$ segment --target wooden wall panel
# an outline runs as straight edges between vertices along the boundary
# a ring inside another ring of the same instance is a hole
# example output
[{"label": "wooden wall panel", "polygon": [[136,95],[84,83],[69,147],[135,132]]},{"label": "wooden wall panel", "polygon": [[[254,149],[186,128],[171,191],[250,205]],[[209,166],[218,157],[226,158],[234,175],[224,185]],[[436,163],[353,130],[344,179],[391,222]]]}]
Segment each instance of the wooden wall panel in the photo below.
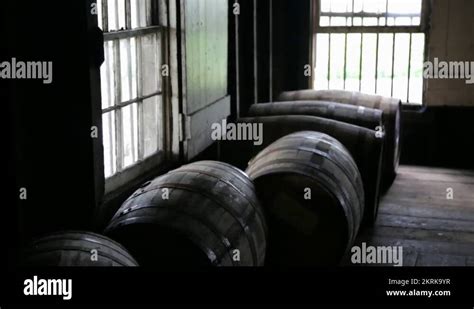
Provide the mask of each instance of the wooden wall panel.
[{"label": "wooden wall panel", "polygon": [[186,79],[187,86],[186,111],[188,115],[198,111],[226,96],[227,92],[227,87],[228,29],[227,25],[228,21],[227,1],[217,0],[188,0],[184,2],[185,7],[186,67],[187,74]]},{"label": "wooden wall panel", "polygon": [[184,18],[181,22],[181,26],[184,31],[182,44],[183,48],[182,54],[183,72],[183,111],[184,117],[183,122],[185,131],[183,144],[185,159],[190,160],[208,147],[214,142],[211,138],[211,127],[213,123],[219,122],[230,115],[230,100],[227,95],[228,89],[228,2],[220,0],[187,0],[181,2],[181,11]]},{"label": "wooden wall panel", "polygon": [[[435,0],[432,2],[431,31],[429,39],[429,60],[437,58],[441,61],[474,61],[474,20],[471,15],[474,10],[474,1],[470,0]],[[474,106],[474,85],[466,84],[465,79],[431,79],[427,81],[426,102],[428,106]]]}]

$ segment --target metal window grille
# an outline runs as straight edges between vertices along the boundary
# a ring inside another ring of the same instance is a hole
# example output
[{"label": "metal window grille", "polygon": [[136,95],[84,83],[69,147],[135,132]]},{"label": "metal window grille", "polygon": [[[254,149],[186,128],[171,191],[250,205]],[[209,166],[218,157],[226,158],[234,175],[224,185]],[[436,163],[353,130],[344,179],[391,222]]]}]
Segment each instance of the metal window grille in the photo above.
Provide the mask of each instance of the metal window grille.
[{"label": "metal window grille", "polygon": [[104,164],[105,177],[109,178],[133,166],[137,165],[144,160],[160,153],[163,149],[163,107],[161,70],[162,60],[162,28],[158,22],[159,11],[157,0],[97,0],[99,24],[104,33],[104,41],[105,61],[101,68],[101,82],[103,126]]},{"label": "metal window grille", "polygon": [[316,11],[314,60],[315,66],[314,89],[332,89],[358,91],[400,98],[404,103],[423,104],[423,64],[425,59],[428,1],[422,0],[320,0]]}]

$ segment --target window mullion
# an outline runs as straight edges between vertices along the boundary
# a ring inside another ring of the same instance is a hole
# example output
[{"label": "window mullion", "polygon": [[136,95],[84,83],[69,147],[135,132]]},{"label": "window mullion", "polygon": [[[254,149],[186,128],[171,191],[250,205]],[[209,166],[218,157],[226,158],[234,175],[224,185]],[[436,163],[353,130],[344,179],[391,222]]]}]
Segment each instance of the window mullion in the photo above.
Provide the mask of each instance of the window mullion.
[{"label": "window mullion", "polygon": [[125,17],[126,29],[132,29],[131,16],[131,1],[129,0],[125,0]]},{"label": "window mullion", "polygon": [[[131,46],[132,46],[131,42],[134,37],[130,37],[125,39],[126,53],[128,61],[127,62],[127,66],[126,70],[129,77],[128,80],[128,86],[129,90],[130,100],[133,100],[134,95],[133,90],[132,67],[132,55]],[[139,152],[137,150],[136,152],[135,137],[134,133],[135,129],[135,116],[134,114],[133,103],[130,107],[130,126],[131,130],[130,134],[131,140],[131,149],[132,163],[139,159],[134,155]],[[131,4],[130,0],[125,0],[125,28],[130,31],[132,27],[131,16]]]},{"label": "window mullion", "polygon": [[[145,137],[144,124],[143,105],[144,100],[140,100],[138,103],[138,154],[139,160],[144,159],[145,147],[144,149]],[[136,39],[136,43],[137,71],[137,77],[136,81],[137,93],[138,98],[141,98],[143,94],[142,93],[142,58],[141,51],[142,41],[142,37],[138,36]]]},{"label": "window mullion", "polygon": [[[122,132],[123,132],[121,108],[117,108],[115,112],[115,118],[116,140],[116,158],[117,172],[122,171],[123,165],[123,139]],[[120,105],[122,97],[121,94],[121,69],[120,46],[119,41],[115,40],[113,43],[115,63],[114,64],[114,69],[115,89],[114,87],[115,95],[115,105]]]},{"label": "window mullion", "polygon": [[[132,74],[132,68],[131,45],[131,38],[127,39],[126,40],[126,51],[127,57],[130,61],[127,61],[127,73],[129,77],[128,79],[128,83],[130,98],[132,101],[134,96],[133,91],[133,79],[131,78]],[[130,125],[131,131],[130,133],[131,139],[132,161],[137,161],[138,157],[135,157],[136,150],[135,143],[135,136],[134,132],[135,128],[135,119],[134,114],[133,103],[130,107]],[[138,129],[138,124],[137,126],[137,131]]]},{"label": "window mullion", "polygon": [[394,78],[395,74],[394,69],[395,71],[395,51],[396,35],[394,32],[393,36],[392,47],[392,61],[391,78],[391,95],[393,98],[394,90]]},{"label": "window mullion", "polygon": [[[115,169],[116,167],[113,159],[115,150],[113,137],[115,136],[115,123],[112,127],[112,120],[112,116],[116,117],[115,111],[111,111],[109,115],[105,118],[108,124],[109,131],[107,137],[109,141],[109,152],[110,158],[109,167],[112,175],[115,173]],[[106,72],[105,76],[107,88],[107,96],[109,100],[108,104],[112,105],[116,102],[111,102],[112,92],[115,93],[115,89],[110,86],[114,83],[114,79],[111,80],[110,76],[114,69],[110,65],[110,60],[104,62]],[[110,57],[110,47],[107,43],[107,47],[103,49]],[[102,2],[106,2],[105,0]],[[112,50],[113,52],[113,45]]]},{"label": "window mullion", "polygon": [[[157,98],[157,102],[154,104],[157,104],[156,109],[161,117],[156,117],[158,131],[157,138],[158,139],[157,144],[157,151],[161,151],[164,144],[163,139],[165,135],[164,132],[166,125],[165,121],[162,121],[165,109],[164,104],[165,100],[163,100],[163,96]],[[163,80],[166,78],[170,78],[168,73],[167,77],[163,77],[162,71],[162,67],[164,64],[168,65],[168,62],[166,61],[165,44],[161,44],[161,49],[159,49],[159,55],[155,55],[157,58],[156,62],[160,64],[158,68],[159,72],[158,84],[157,86],[159,90],[163,93],[169,93],[163,90],[169,85]],[[162,30],[156,35],[159,36],[160,43],[164,41],[165,36]],[[161,121],[161,126],[159,125]]]},{"label": "window mullion", "polygon": [[408,68],[408,77],[407,94],[407,103],[411,102],[410,101],[410,90],[411,72],[411,67],[412,49],[412,44],[413,34],[410,33],[409,51]]},{"label": "window mullion", "polygon": [[329,33],[328,38],[328,70],[327,75],[328,73],[328,89],[330,89],[331,81],[331,47],[332,43],[331,41],[332,35],[333,34]]},{"label": "window mullion", "polygon": [[108,0],[102,0],[102,15],[103,13],[102,20],[103,32],[105,33],[109,31],[108,20]]},{"label": "window mullion", "polygon": [[377,33],[376,38],[376,56],[375,73],[375,94],[377,94],[378,88],[378,75],[379,57],[379,40],[380,35],[381,34]]},{"label": "window mullion", "polygon": [[114,31],[112,32],[104,33],[104,41],[112,41],[118,39],[122,39],[135,37],[142,36],[149,34],[155,33],[161,30],[161,26],[148,26],[150,27],[145,27],[127,30]]},{"label": "window mullion", "polygon": [[364,33],[361,33],[361,37],[360,42],[361,42],[360,46],[359,71],[359,91],[363,90],[362,89],[362,79],[363,61],[363,49],[364,43],[363,45],[364,39]]},{"label": "window mullion", "polygon": [[344,51],[344,61],[343,78],[343,89],[346,89],[346,85],[347,73],[346,74],[347,68],[347,49],[348,39],[348,35],[346,32],[345,36]]},{"label": "window mullion", "polygon": [[[122,172],[124,163],[123,152],[123,129],[122,112],[121,107],[115,111],[116,145],[116,156],[117,172]],[[122,87],[121,82],[121,63],[120,40],[113,40],[114,58],[115,62],[114,64],[115,94],[116,102],[115,100],[115,105],[121,104],[122,98],[121,91]],[[119,18],[119,5],[118,0],[111,0],[115,2],[115,19],[118,24]]]},{"label": "window mullion", "polygon": [[[332,1],[329,1],[329,13],[333,12],[332,11]],[[330,15],[329,20],[329,25],[332,25],[332,18]]]}]

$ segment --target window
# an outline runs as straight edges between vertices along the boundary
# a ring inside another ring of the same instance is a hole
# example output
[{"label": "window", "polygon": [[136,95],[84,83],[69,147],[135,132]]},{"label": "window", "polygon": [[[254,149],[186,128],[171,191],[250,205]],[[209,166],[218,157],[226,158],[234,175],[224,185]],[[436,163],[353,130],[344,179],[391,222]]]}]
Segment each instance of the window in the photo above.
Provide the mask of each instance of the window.
[{"label": "window", "polygon": [[158,1],[150,0],[98,0],[97,4],[99,18],[98,22],[104,33],[104,45],[105,61],[101,68],[102,115],[103,125],[104,169],[107,184],[113,182],[114,178],[122,178],[117,176],[141,165],[142,171],[144,164],[151,158],[155,166],[161,160],[164,148],[164,102],[162,92],[162,28],[158,21],[159,12]]},{"label": "window", "polygon": [[356,91],[400,98],[404,103],[423,104],[423,64],[425,59],[426,15],[428,1],[420,0],[320,0],[317,15],[315,31],[315,69],[314,88],[319,90],[326,89],[332,89]]}]

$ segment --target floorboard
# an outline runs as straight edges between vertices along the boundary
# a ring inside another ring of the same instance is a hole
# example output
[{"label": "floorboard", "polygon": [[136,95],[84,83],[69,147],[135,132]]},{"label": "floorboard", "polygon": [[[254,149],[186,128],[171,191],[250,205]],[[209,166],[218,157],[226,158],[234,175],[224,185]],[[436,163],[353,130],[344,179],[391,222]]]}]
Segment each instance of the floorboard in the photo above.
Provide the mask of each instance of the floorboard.
[{"label": "floorboard", "polygon": [[[386,195],[382,198],[378,218],[374,226],[361,231],[355,243],[358,247],[364,243],[368,246],[394,246],[403,248],[403,266],[474,266],[474,171],[468,171],[425,167],[401,166],[396,180]],[[452,200],[448,193],[447,188],[453,188]],[[345,259],[347,265],[350,260],[350,253]]]}]

